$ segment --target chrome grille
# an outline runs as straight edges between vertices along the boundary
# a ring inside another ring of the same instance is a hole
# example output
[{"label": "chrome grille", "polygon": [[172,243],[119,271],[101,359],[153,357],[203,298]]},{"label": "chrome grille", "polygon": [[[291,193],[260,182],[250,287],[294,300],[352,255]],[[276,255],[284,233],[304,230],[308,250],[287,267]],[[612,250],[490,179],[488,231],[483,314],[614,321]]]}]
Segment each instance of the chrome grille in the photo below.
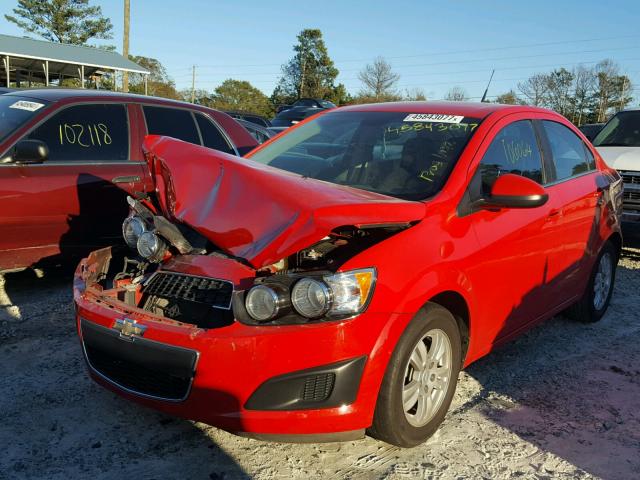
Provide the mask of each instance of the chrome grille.
[{"label": "chrome grille", "polygon": [[623,182],[623,183],[633,185],[640,185],[640,172],[620,171],[619,172],[622,178]]},{"label": "chrome grille", "polygon": [[623,200],[627,201],[628,200],[636,202],[640,202],[640,191],[624,191],[623,194]]}]

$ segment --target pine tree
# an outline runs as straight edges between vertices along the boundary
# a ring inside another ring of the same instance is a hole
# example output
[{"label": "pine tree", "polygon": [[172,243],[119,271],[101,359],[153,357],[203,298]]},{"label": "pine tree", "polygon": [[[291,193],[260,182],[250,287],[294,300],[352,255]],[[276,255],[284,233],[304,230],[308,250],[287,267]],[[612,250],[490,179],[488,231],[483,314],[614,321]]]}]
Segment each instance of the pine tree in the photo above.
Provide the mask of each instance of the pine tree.
[{"label": "pine tree", "polygon": [[18,0],[18,6],[12,10],[14,15],[5,15],[5,18],[27,32],[35,34],[53,42],[81,45],[86,44],[88,40],[95,38],[100,39],[112,39],[112,24],[110,20],[102,15],[101,6],[89,6],[89,0]]},{"label": "pine tree", "polygon": [[339,72],[329,56],[322,37],[322,32],[318,29],[304,29],[297,37],[298,42],[294,47],[295,56],[282,67],[282,76],[272,95],[272,101],[276,104],[291,103],[301,97],[322,98],[333,98],[345,90],[334,84],[336,78]]}]

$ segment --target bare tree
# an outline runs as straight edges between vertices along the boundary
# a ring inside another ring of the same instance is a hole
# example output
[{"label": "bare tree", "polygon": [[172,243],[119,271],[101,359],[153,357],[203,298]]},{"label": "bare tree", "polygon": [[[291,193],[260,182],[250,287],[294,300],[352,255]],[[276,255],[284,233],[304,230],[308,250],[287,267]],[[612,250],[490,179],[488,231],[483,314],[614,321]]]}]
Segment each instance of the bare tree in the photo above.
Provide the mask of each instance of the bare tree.
[{"label": "bare tree", "polygon": [[619,66],[610,59],[606,59],[597,64],[595,68],[596,76],[596,90],[595,97],[597,105],[597,113],[596,122],[605,122],[611,113],[623,109],[626,105],[632,101],[631,92],[633,88],[630,80],[628,76],[620,74]]},{"label": "bare tree", "polygon": [[426,94],[425,94],[423,89],[419,88],[415,88],[411,89],[406,89],[405,98],[408,101],[426,101],[427,99]]},{"label": "bare tree", "polygon": [[573,70],[574,82],[574,93],[572,101],[573,105],[572,122],[578,126],[582,125],[586,111],[592,108],[593,104],[593,97],[596,81],[595,73],[593,68],[587,68],[583,66],[579,66]]},{"label": "bare tree", "polygon": [[548,88],[547,75],[543,74],[535,74],[524,82],[518,83],[518,90],[528,99],[528,103],[535,106],[542,106],[544,103]]},{"label": "bare tree", "polygon": [[465,101],[469,98],[465,89],[458,86],[454,86],[449,90],[445,96],[445,100],[450,101]]},{"label": "bare tree", "polygon": [[379,56],[374,61],[372,64],[367,64],[364,68],[358,75],[359,80],[364,84],[365,91],[360,94],[363,96],[373,96],[376,100],[387,96],[391,96],[396,94],[393,88],[401,76],[392,71],[391,64],[387,62],[384,58]]}]

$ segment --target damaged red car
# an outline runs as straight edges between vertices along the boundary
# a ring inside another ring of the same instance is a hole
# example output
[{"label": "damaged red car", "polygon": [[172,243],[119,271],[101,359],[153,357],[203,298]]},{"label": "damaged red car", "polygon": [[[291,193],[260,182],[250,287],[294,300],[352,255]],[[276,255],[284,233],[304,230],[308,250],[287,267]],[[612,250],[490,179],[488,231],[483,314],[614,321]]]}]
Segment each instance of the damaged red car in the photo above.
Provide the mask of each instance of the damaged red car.
[{"label": "damaged red car", "polygon": [[122,228],[129,250],[110,248],[95,251],[78,266],[74,287],[78,331],[91,377],[107,388],[150,407],[256,438],[290,441],[347,440],[368,434],[398,446],[414,446],[428,439],[443,420],[452,399],[460,369],[543,320],[564,311],[585,323],[600,320],[610,302],[622,239],[620,231],[621,181],[574,126],[554,112],[531,107],[482,104],[413,102],[346,107],[323,113],[307,120],[241,158],[164,137],[147,137],[144,148],[155,184],[155,194],[129,200],[131,211]]}]

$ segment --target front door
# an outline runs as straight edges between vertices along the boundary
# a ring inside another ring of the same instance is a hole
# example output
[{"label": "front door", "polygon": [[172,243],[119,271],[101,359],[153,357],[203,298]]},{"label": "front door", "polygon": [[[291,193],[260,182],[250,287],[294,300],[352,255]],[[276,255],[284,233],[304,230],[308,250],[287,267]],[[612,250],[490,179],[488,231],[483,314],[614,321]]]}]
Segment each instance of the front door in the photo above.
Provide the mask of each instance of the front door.
[{"label": "front door", "polygon": [[3,166],[1,181],[10,187],[2,202],[2,235],[7,239],[0,253],[0,268],[6,269],[27,266],[43,260],[56,260],[59,255],[83,254],[97,246],[110,244],[121,237],[121,224],[128,211],[125,195],[143,190],[144,166],[142,162],[131,161],[129,123],[126,105],[119,103],[70,105],[61,109],[36,126],[25,138],[43,141],[49,147],[49,159],[41,164],[22,165],[12,164]]},{"label": "front door", "polygon": [[[493,211],[482,210],[471,213],[470,220],[480,246],[470,274],[473,278],[471,284],[484,284],[484,298],[477,304],[484,305],[485,311],[480,312],[480,322],[493,330],[480,333],[491,343],[512,334],[544,315],[548,307],[548,285],[555,273],[555,266],[548,261],[554,246],[560,243],[558,236],[562,200],[556,190],[551,190],[546,205],[534,208],[506,208]],[[501,175],[507,173],[522,175],[541,184],[545,183],[541,151],[536,133],[531,120],[520,120],[496,126],[497,132],[482,157],[469,186],[470,201],[487,198],[496,179]]]}]

